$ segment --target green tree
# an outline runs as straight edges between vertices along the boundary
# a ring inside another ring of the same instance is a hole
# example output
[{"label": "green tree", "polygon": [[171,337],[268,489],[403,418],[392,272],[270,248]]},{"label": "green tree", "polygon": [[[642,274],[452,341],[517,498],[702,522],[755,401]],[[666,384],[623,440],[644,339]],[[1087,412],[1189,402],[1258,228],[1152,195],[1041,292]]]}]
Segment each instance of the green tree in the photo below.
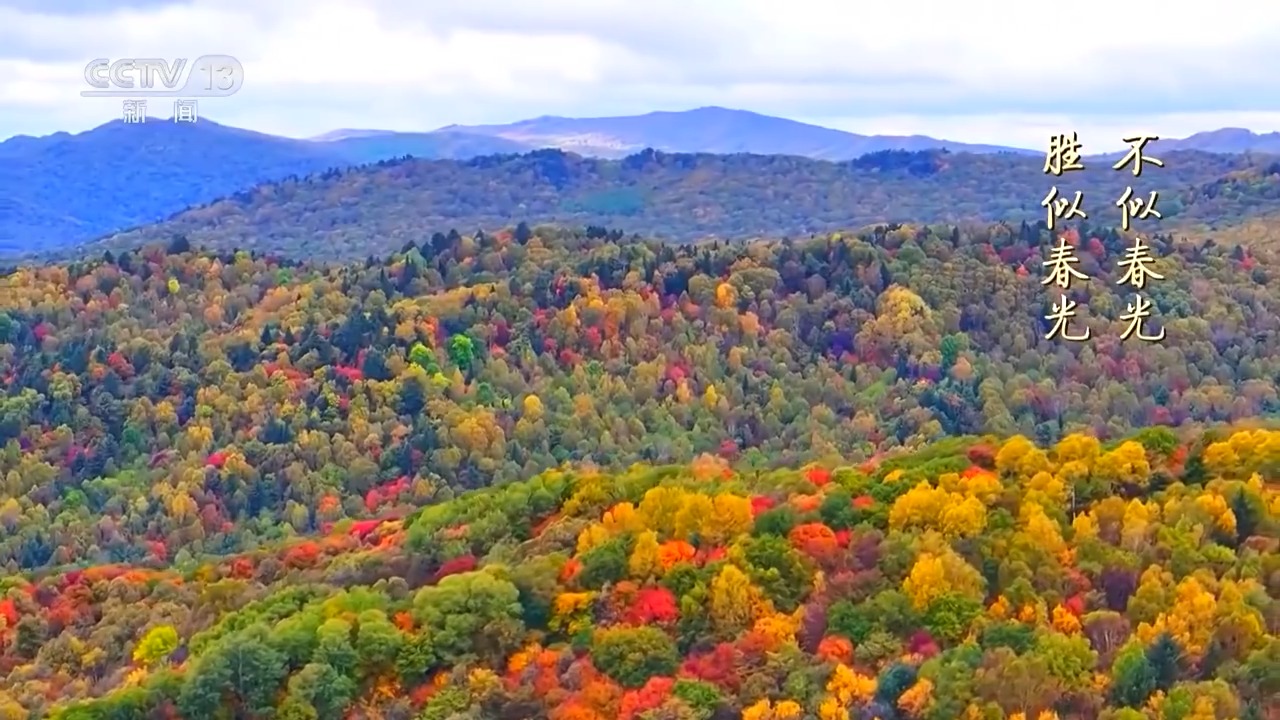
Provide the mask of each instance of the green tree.
[{"label": "green tree", "polygon": [[679,666],[680,657],[674,642],[666,633],[654,627],[624,628],[598,629],[594,634],[591,647],[593,662],[605,673],[624,686],[634,688],[642,687],[651,677],[672,675]]}]

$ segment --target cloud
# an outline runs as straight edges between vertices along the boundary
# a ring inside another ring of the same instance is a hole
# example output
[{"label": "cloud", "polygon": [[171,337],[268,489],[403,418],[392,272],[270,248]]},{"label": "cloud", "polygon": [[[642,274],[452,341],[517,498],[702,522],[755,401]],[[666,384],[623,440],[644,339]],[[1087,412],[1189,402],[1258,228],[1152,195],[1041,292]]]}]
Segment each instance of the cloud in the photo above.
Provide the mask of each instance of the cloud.
[{"label": "cloud", "polygon": [[1168,135],[1212,128],[1201,125],[1182,130],[1189,116],[1274,131],[1279,110],[1280,4],[1236,1],[1207,5],[1081,0],[1068,6],[1005,0],[956,3],[910,0],[863,5],[837,0],[581,0],[426,2],[419,0],[192,0],[188,2],[60,2],[54,15],[46,2],[0,0],[0,135],[83,129],[118,116],[118,101],[81,99],[83,64],[94,57],[189,57],[218,53],[236,55],[246,68],[246,87],[233,98],[204,101],[201,109],[223,121],[298,136],[351,126],[422,130],[450,123],[503,122],[544,114],[606,115],[721,104],[875,133],[911,126],[953,139],[992,142],[1051,123],[1112,128],[1144,119]]}]

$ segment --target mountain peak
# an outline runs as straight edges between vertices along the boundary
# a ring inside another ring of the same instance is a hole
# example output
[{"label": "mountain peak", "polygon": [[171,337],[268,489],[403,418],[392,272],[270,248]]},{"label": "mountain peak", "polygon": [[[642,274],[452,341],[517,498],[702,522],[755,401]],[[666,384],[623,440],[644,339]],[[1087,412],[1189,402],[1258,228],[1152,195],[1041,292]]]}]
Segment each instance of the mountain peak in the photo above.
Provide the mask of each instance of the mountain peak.
[{"label": "mountain peak", "polygon": [[1251,152],[1269,154],[1280,154],[1280,132],[1258,133],[1248,129],[1236,127],[1227,127],[1214,130],[1198,132],[1185,138],[1161,141],[1161,146],[1173,150],[1195,150],[1214,153],[1236,153]]}]

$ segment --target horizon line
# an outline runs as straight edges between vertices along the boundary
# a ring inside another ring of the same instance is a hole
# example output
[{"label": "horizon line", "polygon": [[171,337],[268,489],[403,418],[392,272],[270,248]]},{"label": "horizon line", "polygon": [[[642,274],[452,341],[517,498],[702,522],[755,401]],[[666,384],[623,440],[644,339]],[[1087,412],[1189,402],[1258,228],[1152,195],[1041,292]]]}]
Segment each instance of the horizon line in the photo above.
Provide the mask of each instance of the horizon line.
[{"label": "horizon line", "polygon": [[[770,115],[751,110],[718,106],[699,106],[683,110],[656,110],[628,115],[569,116],[559,115],[541,115],[523,118],[508,122],[488,122],[469,125],[451,123],[428,130],[392,130],[377,128],[342,127],[307,136],[284,135],[226,123],[201,115],[200,120],[227,128],[291,141],[321,144],[339,142],[347,138],[325,139],[326,135],[344,132],[393,135],[429,135],[449,132],[499,138],[503,136],[467,132],[470,127],[498,127],[545,119],[584,121],[642,117],[657,114],[678,115],[694,113],[703,110],[721,110],[732,113],[741,113],[790,122],[861,138],[925,138],[941,143],[981,146],[1000,150],[978,154],[991,154],[1002,151],[1013,151],[1029,153],[1043,153],[1040,149],[982,141],[960,140],[919,133],[859,133],[778,115]],[[124,122],[120,117],[77,131],[57,130],[41,135],[17,133],[0,139],[0,145],[20,137],[40,140],[64,134],[74,137],[93,132],[110,125]],[[1255,137],[1280,134],[1280,131],[1257,131],[1243,127],[1227,126],[1198,131],[1183,137],[1160,136],[1160,140],[1183,141],[1199,135],[1232,130],[1246,132]],[[1083,157],[1109,155],[1125,151],[1118,149],[1113,151],[1087,154]],[[529,151],[540,149],[564,149],[549,145],[544,148],[531,147]],[[672,152],[694,152],[690,151],[667,151]]]}]

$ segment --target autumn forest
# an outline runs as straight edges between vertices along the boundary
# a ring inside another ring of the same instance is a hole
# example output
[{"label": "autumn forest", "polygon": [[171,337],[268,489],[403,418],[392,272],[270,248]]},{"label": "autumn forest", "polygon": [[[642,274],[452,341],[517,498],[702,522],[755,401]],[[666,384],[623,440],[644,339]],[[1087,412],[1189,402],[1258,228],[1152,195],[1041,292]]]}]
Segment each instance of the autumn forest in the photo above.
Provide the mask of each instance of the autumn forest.
[{"label": "autumn forest", "polygon": [[1056,238],[1042,222],[888,225],[784,239],[671,243],[602,226],[516,225],[486,232],[436,231],[362,261],[322,262],[171,237],[163,242],[4,271],[0,285],[0,720],[51,719],[744,720],[1219,720],[1280,718],[1280,425],[1280,301],[1271,282],[1280,247],[1158,233],[1147,236],[1162,280],[1147,288],[1164,341],[1121,340],[1128,294],[1116,268],[1134,236],[1107,226],[1076,224],[1062,234],[1091,280],[1072,288],[1091,341],[1049,340],[1043,264]]}]

